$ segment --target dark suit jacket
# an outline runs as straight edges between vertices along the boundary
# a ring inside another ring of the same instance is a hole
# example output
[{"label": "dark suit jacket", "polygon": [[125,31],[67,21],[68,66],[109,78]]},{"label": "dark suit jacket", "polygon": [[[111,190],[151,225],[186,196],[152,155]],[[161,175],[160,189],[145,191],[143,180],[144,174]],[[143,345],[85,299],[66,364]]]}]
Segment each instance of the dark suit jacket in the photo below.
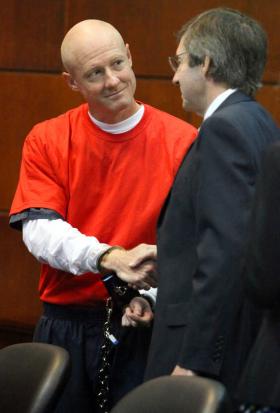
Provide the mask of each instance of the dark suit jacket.
[{"label": "dark suit jacket", "polygon": [[280,245],[280,144],[276,143],[270,147],[264,160],[264,165],[259,177],[253,211],[250,246],[249,250],[246,275],[246,284],[249,295],[259,308],[263,309],[263,320],[262,327],[251,353],[239,389],[239,397],[240,401],[263,405],[280,407],[280,374],[279,370],[280,362]]},{"label": "dark suit jacket", "polygon": [[146,379],[171,373],[176,364],[204,375],[218,378],[227,385],[229,390],[234,389],[252,343],[255,337],[258,321],[250,302],[245,301],[242,279],[244,264],[244,254],[256,178],[259,170],[263,153],[268,144],[279,139],[279,130],[268,113],[256,102],[240,92],[236,92],[227,98],[211,117],[203,122],[197,139],[182,163],[173,186],[161,213],[158,225],[159,286],[155,317],[154,328],[146,374]]}]

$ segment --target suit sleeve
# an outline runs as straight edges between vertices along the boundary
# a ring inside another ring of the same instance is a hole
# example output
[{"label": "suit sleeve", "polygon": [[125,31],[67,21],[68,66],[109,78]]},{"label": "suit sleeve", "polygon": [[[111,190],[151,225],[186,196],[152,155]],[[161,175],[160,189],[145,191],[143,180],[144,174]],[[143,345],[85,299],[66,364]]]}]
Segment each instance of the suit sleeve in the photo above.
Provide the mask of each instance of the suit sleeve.
[{"label": "suit sleeve", "polygon": [[244,262],[244,251],[247,238],[248,226],[256,173],[250,141],[237,123],[212,116],[201,127],[198,151],[199,160],[198,169],[198,188],[195,205],[197,270],[193,276],[193,290],[189,314],[188,324],[182,345],[178,364],[182,367],[207,374],[218,375],[222,363],[223,353],[235,322],[243,293],[241,275]]},{"label": "suit sleeve", "polygon": [[280,241],[280,146],[278,143],[271,146],[265,157],[262,170],[258,180],[252,218],[246,276],[246,285],[248,293],[255,303],[265,307],[272,307],[279,304],[280,288],[280,274],[279,263]]}]

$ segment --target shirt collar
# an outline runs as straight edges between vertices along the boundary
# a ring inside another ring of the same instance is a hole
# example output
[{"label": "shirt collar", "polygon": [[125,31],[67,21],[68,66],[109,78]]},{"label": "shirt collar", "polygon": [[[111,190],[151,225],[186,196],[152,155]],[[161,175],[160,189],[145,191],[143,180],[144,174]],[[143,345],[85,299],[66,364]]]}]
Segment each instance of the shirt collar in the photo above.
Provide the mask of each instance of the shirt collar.
[{"label": "shirt collar", "polygon": [[229,88],[217,96],[211,103],[207,109],[205,113],[203,121],[204,120],[205,120],[213,114],[216,110],[230,95],[234,93],[237,89],[233,89]]},{"label": "shirt collar", "polygon": [[120,134],[128,131],[134,128],[141,120],[144,114],[144,105],[141,105],[137,112],[127,119],[123,121],[113,124],[109,124],[99,121],[95,118],[93,116],[89,111],[88,113],[90,118],[92,122],[96,124],[99,128],[106,132],[113,134]]}]

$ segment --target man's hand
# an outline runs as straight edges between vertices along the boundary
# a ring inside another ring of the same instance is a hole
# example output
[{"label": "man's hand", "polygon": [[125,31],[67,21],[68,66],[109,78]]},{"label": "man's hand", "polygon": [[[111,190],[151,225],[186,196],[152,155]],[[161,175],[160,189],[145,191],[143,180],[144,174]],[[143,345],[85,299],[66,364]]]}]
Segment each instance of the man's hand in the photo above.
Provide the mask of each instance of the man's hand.
[{"label": "man's hand", "polygon": [[139,245],[131,250],[130,251],[134,256],[131,260],[130,264],[129,264],[131,268],[136,268],[143,263],[149,261],[156,262],[157,256],[157,249],[156,245],[144,244],[139,244]]},{"label": "man's hand", "polygon": [[184,376],[195,376],[196,374],[191,370],[186,369],[181,367],[178,365],[176,365],[172,373],[170,374],[173,376],[183,375]]},{"label": "man's hand", "polygon": [[145,326],[149,326],[153,318],[153,312],[149,303],[145,298],[141,297],[134,297],[129,304],[125,309],[122,319],[122,326],[131,326],[135,327],[140,325]]},{"label": "man's hand", "polygon": [[151,257],[156,258],[156,249],[155,245],[141,244],[131,250],[119,249],[113,249],[101,259],[101,267],[108,272],[114,271],[119,278],[138,289],[148,289],[151,287],[156,287],[156,264],[154,260],[151,260]]}]

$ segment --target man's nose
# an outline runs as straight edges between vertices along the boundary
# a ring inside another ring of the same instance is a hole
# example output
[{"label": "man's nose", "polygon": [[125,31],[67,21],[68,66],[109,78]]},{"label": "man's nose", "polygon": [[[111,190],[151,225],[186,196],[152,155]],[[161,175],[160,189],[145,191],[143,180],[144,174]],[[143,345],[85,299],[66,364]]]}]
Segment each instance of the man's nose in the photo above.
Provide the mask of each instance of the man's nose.
[{"label": "man's nose", "polygon": [[177,70],[174,74],[174,75],[172,79],[172,83],[175,85],[179,85],[179,79],[178,81]]},{"label": "man's nose", "polygon": [[111,88],[116,86],[120,81],[118,77],[115,72],[109,69],[105,71],[105,87],[107,88]]}]

